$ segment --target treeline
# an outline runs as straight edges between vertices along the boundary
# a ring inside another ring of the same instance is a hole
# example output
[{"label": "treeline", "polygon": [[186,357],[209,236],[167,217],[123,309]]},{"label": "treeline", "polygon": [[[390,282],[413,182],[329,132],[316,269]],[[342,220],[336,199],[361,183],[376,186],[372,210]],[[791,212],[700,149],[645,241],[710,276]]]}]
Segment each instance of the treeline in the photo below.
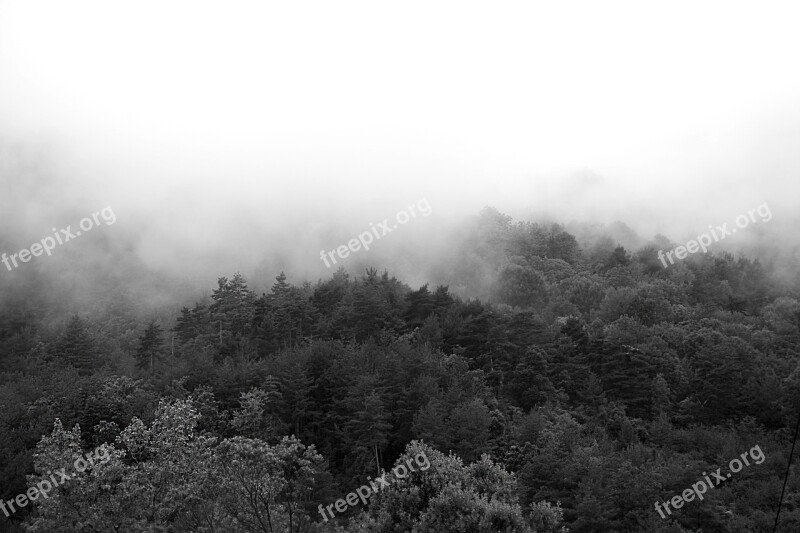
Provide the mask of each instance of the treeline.
[{"label": "treeline", "polygon": [[[184,308],[171,320],[134,321],[125,307],[110,301],[105,319],[73,317],[60,331],[8,304],[0,316],[0,360],[4,364],[0,392],[0,497],[7,500],[23,492],[47,471],[65,466],[70,451],[113,445],[115,457],[48,499],[22,509],[0,527],[46,531],[166,530],[183,531],[550,531],[761,531],[772,527],[798,408],[800,331],[799,283],[790,284],[759,260],[707,253],[663,269],[654,244],[631,252],[607,239],[582,245],[560,226],[516,222],[488,208],[454,245],[434,275],[448,284],[414,289],[387,273],[370,268],[354,278],[341,268],[328,279],[293,286],[282,272],[267,293],[256,294],[241,274],[220,278],[209,299]],[[663,520],[652,507],[758,443],[768,459]],[[317,505],[328,505],[422,449],[433,465],[332,521],[323,521]],[[790,503],[781,510],[781,526],[790,532],[800,525],[798,510]],[[486,288],[481,299],[463,299],[450,291],[473,285]],[[791,503],[800,486],[791,476],[784,499]]]}]

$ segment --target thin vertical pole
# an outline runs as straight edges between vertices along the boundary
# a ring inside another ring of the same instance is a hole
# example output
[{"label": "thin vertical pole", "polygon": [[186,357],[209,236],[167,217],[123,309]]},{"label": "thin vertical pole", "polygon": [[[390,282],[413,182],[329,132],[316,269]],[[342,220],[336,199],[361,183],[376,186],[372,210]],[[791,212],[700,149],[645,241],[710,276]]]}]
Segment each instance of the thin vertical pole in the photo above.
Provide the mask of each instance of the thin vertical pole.
[{"label": "thin vertical pole", "polygon": [[798,420],[796,426],[789,458],[788,463],[780,498],[775,520],[773,531],[775,533],[777,529],[779,517],[780,513],[785,490],[788,479],[790,468],[793,458],[793,454],[798,434],[798,430],[800,430],[800,413],[798,413]]}]

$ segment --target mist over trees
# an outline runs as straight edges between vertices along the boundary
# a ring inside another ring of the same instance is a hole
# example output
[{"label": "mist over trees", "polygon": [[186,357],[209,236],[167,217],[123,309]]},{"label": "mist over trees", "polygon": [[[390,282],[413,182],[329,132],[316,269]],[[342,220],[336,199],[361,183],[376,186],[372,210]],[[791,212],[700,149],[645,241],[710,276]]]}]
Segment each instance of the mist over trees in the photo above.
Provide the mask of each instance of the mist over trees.
[{"label": "mist over trees", "polygon": [[[800,399],[800,278],[775,249],[753,257],[711,250],[663,268],[655,254],[671,244],[662,236],[633,248],[623,246],[625,228],[568,228],[564,225],[517,221],[491,207],[461,226],[442,253],[423,266],[432,281],[412,288],[388,266],[353,272],[341,268],[316,281],[296,279],[290,271],[278,272],[260,292],[239,272],[224,275],[201,295],[133,263],[122,273],[75,281],[94,297],[91,305],[71,299],[69,286],[34,268],[15,273],[16,286],[5,286],[0,315],[0,495],[5,502],[33,487],[46,473],[71,465],[70,454],[104,445],[112,457],[0,521],[0,531],[411,531],[420,532],[763,531],[772,528]],[[664,520],[652,506],[665,500],[758,443],[767,457]],[[331,520],[323,520],[319,510],[424,450],[432,465]],[[800,479],[791,475],[781,514],[782,531],[800,528],[800,512],[791,503],[800,491]],[[163,292],[156,302],[132,290],[149,278]]]},{"label": "mist over trees", "polygon": [[[245,2],[0,0],[0,532],[539,533],[687,533],[772,531],[800,532],[800,489],[794,437],[800,434],[800,181],[800,85],[796,3],[501,2]],[[396,475],[422,456],[430,467]]]}]

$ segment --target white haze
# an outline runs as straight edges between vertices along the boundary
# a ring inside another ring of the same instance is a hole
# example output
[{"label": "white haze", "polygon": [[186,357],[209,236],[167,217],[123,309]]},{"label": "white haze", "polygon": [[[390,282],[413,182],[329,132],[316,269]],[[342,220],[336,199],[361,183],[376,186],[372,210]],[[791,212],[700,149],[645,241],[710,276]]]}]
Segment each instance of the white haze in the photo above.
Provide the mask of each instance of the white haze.
[{"label": "white haze", "polygon": [[[488,204],[515,217],[586,223],[624,222],[647,240],[660,233],[680,242],[768,201],[774,216],[769,228],[794,246],[797,223],[800,156],[799,10],[790,3],[670,2],[447,3],[435,2],[139,2],[0,0],[0,245],[12,252],[104,206],[113,205],[118,223],[103,230],[107,239],[125,241],[146,266],[208,281],[237,270],[269,276],[284,268],[298,279],[330,275],[318,256],[423,197],[429,201],[434,215],[413,220],[370,252],[358,252],[346,266],[383,260],[392,246],[413,245],[433,255],[445,230]],[[426,280],[412,260],[402,264],[378,264],[420,284]]]}]

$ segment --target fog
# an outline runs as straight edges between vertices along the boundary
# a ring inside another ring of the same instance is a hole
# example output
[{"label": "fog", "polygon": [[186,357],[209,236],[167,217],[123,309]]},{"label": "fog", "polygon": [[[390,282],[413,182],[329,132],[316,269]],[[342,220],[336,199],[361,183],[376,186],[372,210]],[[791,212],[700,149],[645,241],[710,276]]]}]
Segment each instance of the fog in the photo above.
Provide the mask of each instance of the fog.
[{"label": "fog", "polygon": [[12,272],[0,268],[4,284],[34,270],[56,275],[62,284],[91,284],[80,276],[89,261],[115,269],[131,268],[131,284],[153,299],[162,294],[142,273],[184,280],[192,290],[209,289],[217,277],[240,271],[263,289],[283,269],[294,283],[331,275],[319,251],[332,250],[423,198],[430,202],[431,216],[416,218],[340,264],[353,272],[367,265],[386,268],[413,285],[427,282],[428,267],[462,224],[488,204],[517,219],[552,220],[576,228],[622,221],[645,242],[660,234],[680,243],[767,201],[774,219],[723,243],[733,249],[761,240],[796,251],[800,158],[800,73],[795,65],[800,36],[796,30],[797,8],[787,3],[746,8],[725,3],[672,2],[657,8],[634,2],[562,3],[556,5],[401,2],[273,3],[255,2],[53,2],[0,0],[0,248],[11,254],[110,205],[117,220]]}]

